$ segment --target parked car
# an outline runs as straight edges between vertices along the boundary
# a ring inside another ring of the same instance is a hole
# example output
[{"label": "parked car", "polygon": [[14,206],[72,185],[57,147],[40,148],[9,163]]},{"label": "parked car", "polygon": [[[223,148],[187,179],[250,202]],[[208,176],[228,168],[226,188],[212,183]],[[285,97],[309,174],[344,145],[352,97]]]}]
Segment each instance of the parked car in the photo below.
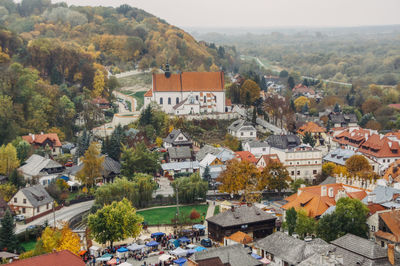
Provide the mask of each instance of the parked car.
[{"label": "parked car", "polygon": [[65,162],[65,167],[72,167],[73,166],[73,162],[67,162],[66,164]]},{"label": "parked car", "polygon": [[200,243],[203,247],[212,247],[212,241],[210,239],[206,238],[204,239],[202,239]]},{"label": "parked car", "polygon": [[17,215],[13,218],[17,221],[24,221],[25,220],[25,216],[21,214]]}]

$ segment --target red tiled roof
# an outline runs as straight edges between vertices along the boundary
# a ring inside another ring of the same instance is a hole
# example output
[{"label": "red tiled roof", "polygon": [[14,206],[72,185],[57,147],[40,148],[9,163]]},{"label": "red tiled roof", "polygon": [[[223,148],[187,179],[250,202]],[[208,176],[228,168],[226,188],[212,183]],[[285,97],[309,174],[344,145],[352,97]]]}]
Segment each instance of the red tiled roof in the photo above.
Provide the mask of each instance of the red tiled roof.
[{"label": "red tiled roof", "polygon": [[179,74],[171,74],[169,78],[166,77],[165,74],[153,74],[153,91],[213,91],[224,91],[224,72],[184,72]]},{"label": "red tiled roof", "polygon": [[313,122],[308,122],[299,128],[298,133],[302,134],[303,135],[306,133],[304,132],[317,133],[324,133],[326,131],[325,128],[324,128]]},{"label": "red tiled roof", "polygon": [[398,159],[390,165],[388,169],[386,171],[383,177],[385,180],[390,181],[390,178],[388,177],[391,177],[393,182],[400,182],[400,159]]},{"label": "red tiled roof", "polygon": [[99,97],[95,97],[97,98],[92,99],[92,102],[95,104],[109,104],[109,101],[107,99]]},{"label": "red tiled roof", "polygon": [[52,142],[54,147],[61,147],[62,145],[58,137],[57,133],[48,133],[46,134],[36,134],[32,135],[22,136],[22,139],[26,141],[30,144],[42,144],[48,139]]},{"label": "red tiled roof", "polygon": [[355,199],[361,200],[364,199],[367,195],[367,193],[363,190],[364,191],[351,192],[347,192],[347,194],[350,198]]},{"label": "red tiled roof", "polygon": [[400,242],[400,210],[394,210],[387,212],[379,213],[379,216],[384,222],[391,232],[395,241],[396,242]]},{"label": "red tiled roof", "polygon": [[387,137],[394,137],[400,140],[400,130],[395,132],[390,132],[384,135]]},{"label": "red tiled roof", "polygon": [[153,96],[152,91],[152,89],[149,89],[144,95],[144,97],[152,97]]},{"label": "red tiled roof", "polygon": [[14,266],[86,266],[82,259],[78,256],[67,250],[62,251],[56,252],[37,256],[21,260],[15,261],[7,265]]},{"label": "red tiled roof", "polygon": [[256,158],[251,152],[247,151],[237,151],[236,153],[235,151],[236,157],[242,161],[247,161],[251,163],[257,163],[257,159]]},{"label": "red tiled roof", "polygon": [[373,203],[368,204],[367,206],[369,210],[370,215],[372,215],[376,213],[377,211],[381,211],[386,209],[386,208],[379,204]]},{"label": "red tiled roof", "polygon": [[307,87],[307,86],[300,84],[299,84],[295,86],[292,91],[295,93],[308,93],[314,95],[315,93],[316,92],[312,89]]},{"label": "red tiled roof", "polygon": [[371,136],[359,147],[358,151],[364,154],[370,155],[376,157],[382,158],[389,157],[400,157],[400,144],[396,141],[394,141],[382,135],[375,134]]},{"label": "red tiled roof", "polygon": [[333,140],[334,141],[342,145],[349,145],[354,147],[358,147],[370,136],[374,133],[373,131],[366,129],[360,128],[356,128],[358,129],[348,129],[335,136]]},{"label": "red tiled roof", "polygon": [[263,159],[266,165],[267,165],[272,162],[276,162],[280,163],[280,160],[277,154],[270,154],[266,155],[262,155],[257,161],[257,165],[258,163],[261,159]]},{"label": "red tiled roof", "polygon": [[234,241],[238,243],[244,244],[248,244],[252,242],[253,242],[253,238],[249,235],[243,232],[239,231],[238,231],[230,236],[226,237],[226,238]]},{"label": "red tiled roof", "polygon": [[388,106],[392,108],[400,110],[400,103],[396,104],[389,104]]}]

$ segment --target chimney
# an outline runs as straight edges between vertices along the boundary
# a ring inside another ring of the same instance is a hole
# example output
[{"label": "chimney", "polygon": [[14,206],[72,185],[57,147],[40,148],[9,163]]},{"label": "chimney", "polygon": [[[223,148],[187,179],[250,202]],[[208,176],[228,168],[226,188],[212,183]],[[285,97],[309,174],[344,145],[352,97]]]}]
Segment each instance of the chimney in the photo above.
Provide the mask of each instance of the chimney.
[{"label": "chimney", "polygon": [[334,196],[334,191],[333,187],[330,187],[328,190],[328,196],[331,198],[335,197]]},{"label": "chimney", "polygon": [[395,265],[394,246],[394,244],[388,244],[388,259],[391,265]]},{"label": "chimney", "polygon": [[327,187],[325,186],[321,186],[321,197],[327,196]]},{"label": "chimney", "polygon": [[35,138],[35,134],[31,134],[32,139],[34,142]]}]

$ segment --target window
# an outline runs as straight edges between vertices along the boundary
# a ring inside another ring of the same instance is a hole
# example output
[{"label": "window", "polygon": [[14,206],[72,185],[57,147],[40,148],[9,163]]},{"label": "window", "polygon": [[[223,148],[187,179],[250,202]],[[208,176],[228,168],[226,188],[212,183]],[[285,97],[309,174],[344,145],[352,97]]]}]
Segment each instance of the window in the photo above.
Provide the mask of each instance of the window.
[{"label": "window", "polygon": [[163,98],[161,97],[159,101],[160,105],[164,104],[163,103]]},{"label": "window", "polygon": [[299,165],[299,162],[297,162],[297,165]]},{"label": "window", "polygon": [[300,171],[298,169],[297,174],[298,175],[300,175]]},{"label": "window", "polygon": [[172,98],[168,97],[168,105],[171,105],[171,99]]},{"label": "window", "polygon": [[241,132],[241,136],[245,135],[243,134],[245,133]]},{"label": "window", "polygon": [[49,209],[49,204],[46,204],[46,209]]},{"label": "window", "polygon": [[204,96],[204,104],[206,101],[206,96]]},{"label": "window", "polygon": [[317,174],[317,170],[313,170],[313,173],[314,175]]},{"label": "window", "polygon": [[262,148],[262,151],[266,151],[266,148]]},{"label": "window", "polygon": [[292,177],[295,173],[294,171],[291,171],[291,172]]},{"label": "window", "polygon": [[14,201],[14,203],[17,203],[17,198],[15,196]]},{"label": "window", "polygon": [[290,162],[290,165],[292,165],[292,162]]},{"label": "window", "polygon": [[26,204],[26,199],[23,199],[23,203]]},{"label": "window", "polygon": [[37,212],[40,212],[40,207],[41,206],[37,207]]},{"label": "window", "polygon": [[374,232],[375,232],[375,228],[376,230],[375,226],[372,225],[371,227],[371,231]]},{"label": "window", "polygon": [[315,165],[316,164],[319,162],[315,161]]},{"label": "window", "polygon": [[214,101],[217,102],[217,98],[218,97],[214,96]]},{"label": "window", "polygon": [[24,208],[22,208],[22,213],[26,213],[26,209]]},{"label": "window", "polygon": [[179,97],[176,97],[176,104],[179,104]]},{"label": "window", "polygon": [[383,163],[387,162],[385,161],[387,160],[383,159]]},{"label": "window", "polygon": [[199,99],[198,95],[196,95],[196,101],[200,100]]},{"label": "window", "polygon": [[250,132],[251,137],[253,134],[253,132]]}]

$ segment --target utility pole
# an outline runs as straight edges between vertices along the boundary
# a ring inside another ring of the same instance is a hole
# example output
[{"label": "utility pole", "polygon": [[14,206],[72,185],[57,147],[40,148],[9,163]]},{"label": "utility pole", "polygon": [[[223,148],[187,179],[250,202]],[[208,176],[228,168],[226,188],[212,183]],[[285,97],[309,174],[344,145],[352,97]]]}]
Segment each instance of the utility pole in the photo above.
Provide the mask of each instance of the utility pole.
[{"label": "utility pole", "polygon": [[56,224],[55,211],[55,201],[53,201],[53,222],[54,230],[56,228]]}]

